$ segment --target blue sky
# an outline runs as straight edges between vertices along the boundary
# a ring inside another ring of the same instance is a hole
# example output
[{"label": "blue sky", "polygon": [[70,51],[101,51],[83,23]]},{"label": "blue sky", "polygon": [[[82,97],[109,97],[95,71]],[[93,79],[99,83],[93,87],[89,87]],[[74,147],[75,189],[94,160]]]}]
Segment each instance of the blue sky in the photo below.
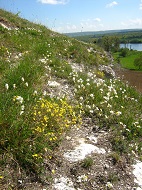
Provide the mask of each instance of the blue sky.
[{"label": "blue sky", "polygon": [[19,16],[27,19],[33,22],[36,22],[42,24],[55,31],[62,33],[70,32],[93,31],[107,30],[118,29],[123,29],[142,28],[142,0],[84,0],[0,0],[0,8],[1,8],[14,13],[18,13],[19,11]]}]

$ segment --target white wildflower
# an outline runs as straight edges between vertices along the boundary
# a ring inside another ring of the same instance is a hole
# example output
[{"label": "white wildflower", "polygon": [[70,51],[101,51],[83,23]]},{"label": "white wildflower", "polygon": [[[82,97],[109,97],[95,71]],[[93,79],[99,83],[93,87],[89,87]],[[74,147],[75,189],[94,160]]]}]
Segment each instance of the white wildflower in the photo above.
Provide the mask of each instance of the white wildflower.
[{"label": "white wildflower", "polygon": [[9,86],[6,82],[5,87],[5,89],[8,90],[9,88]]},{"label": "white wildflower", "polygon": [[20,115],[22,115],[24,112],[25,111],[20,111]]},{"label": "white wildflower", "polygon": [[21,105],[21,110],[24,111],[25,107],[24,105]]},{"label": "white wildflower", "polygon": [[13,101],[16,101],[22,104],[23,102],[23,97],[19,96],[14,96]]},{"label": "white wildflower", "polygon": [[76,79],[74,76],[73,79],[74,83]]},{"label": "white wildflower", "polygon": [[83,99],[83,97],[80,97],[81,102]]},{"label": "white wildflower", "polygon": [[26,82],[25,85],[26,86],[28,87],[28,82]]},{"label": "white wildflower", "polygon": [[25,80],[23,76],[21,79],[24,83]]},{"label": "white wildflower", "polygon": [[108,101],[109,99],[109,97],[105,96],[104,95],[104,99]]},{"label": "white wildflower", "polygon": [[117,111],[116,114],[118,116],[120,116],[122,113],[123,112]]},{"label": "white wildflower", "polygon": [[108,103],[107,107],[110,108],[113,106]]},{"label": "white wildflower", "polygon": [[91,96],[93,99],[94,95],[95,94],[90,94],[90,98]]},{"label": "white wildflower", "polygon": [[113,187],[112,183],[108,182],[107,182],[106,186],[110,189],[114,188]]},{"label": "white wildflower", "polygon": [[80,182],[84,182],[88,180],[88,175],[87,177],[84,173],[84,175],[78,176],[78,180],[76,181]]},{"label": "white wildflower", "polygon": [[13,84],[13,88],[15,89],[16,88],[16,84]]},{"label": "white wildflower", "polygon": [[33,93],[33,95],[37,95],[37,91],[35,90]]},{"label": "white wildflower", "polygon": [[47,92],[45,90],[43,93],[43,96],[46,96],[47,94]]},{"label": "white wildflower", "polygon": [[90,105],[86,105],[86,108],[91,109],[91,106]]},{"label": "white wildflower", "polygon": [[88,112],[92,113],[95,111],[91,110]]},{"label": "white wildflower", "polygon": [[115,112],[111,110],[110,112],[113,116],[114,113]]}]

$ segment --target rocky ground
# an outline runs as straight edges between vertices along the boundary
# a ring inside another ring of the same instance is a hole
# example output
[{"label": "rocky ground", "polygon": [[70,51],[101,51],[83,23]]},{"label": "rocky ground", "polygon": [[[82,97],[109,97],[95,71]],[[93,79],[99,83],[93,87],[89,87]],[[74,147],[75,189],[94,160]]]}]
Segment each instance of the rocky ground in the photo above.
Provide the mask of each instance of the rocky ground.
[{"label": "rocky ground", "polygon": [[[23,189],[30,190],[87,190],[105,190],[109,189],[120,190],[138,190],[142,189],[142,186],[137,188],[138,184],[142,185],[140,179],[141,176],[138,173],[141,166],[138,166],[137,170],[134,170],[134,166],[132,165],[131,160],[124,157],[118,158],[118,155],[114,152],[112,150],[110,142],[111,135],[111,131],[107,131],[101,130],[95,125],[91,118],[84,118],[83,125],[79,128],[74,126],[63,138],[63,140],[60,145],[56,150],[54,155],[49,161],[45,160],[46,173],[43,177],[46,183],[41,184],[33,180],[33,182],[29,182],[28,179],[23,181],[19,179],[19,189],[23,187]],[[52,176],[49,175],[52,173]]]}]

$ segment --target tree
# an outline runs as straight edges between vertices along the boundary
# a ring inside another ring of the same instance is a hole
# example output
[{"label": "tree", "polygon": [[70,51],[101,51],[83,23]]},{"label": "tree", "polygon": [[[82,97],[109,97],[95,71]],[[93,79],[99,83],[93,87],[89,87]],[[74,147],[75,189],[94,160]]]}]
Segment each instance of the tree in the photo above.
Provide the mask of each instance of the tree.
[{"label": "tree", "polygon": [[120,39],[116,36],[114,36],[113,39],[113,51],[116,52],[119,50],[120,46]]},{"label": "tree", "polygon": [[109,52],[110,51],[112,46],[112,42],[111,37],[105,36],[102,38],[102,44],[105,50]]},{"label": "tree", "polygon": [[141,69],[142,65],[142,54],[141,56],[135,59],[134,62],[134,66],[138,67],[139,71]]},{"label": "tree", "polygon": [[120,54],[122,57],[126,57],[129,51],[129,49],[127,48],[121,48],[120,53]]},{"label": "tree", "polygon": [[110,51],[114,51],[114,52],[118,51],[120,45],[120,41],[118,37],[116,36],[103,36],[102,41],[102,45],[105,50],[109,52]]}]

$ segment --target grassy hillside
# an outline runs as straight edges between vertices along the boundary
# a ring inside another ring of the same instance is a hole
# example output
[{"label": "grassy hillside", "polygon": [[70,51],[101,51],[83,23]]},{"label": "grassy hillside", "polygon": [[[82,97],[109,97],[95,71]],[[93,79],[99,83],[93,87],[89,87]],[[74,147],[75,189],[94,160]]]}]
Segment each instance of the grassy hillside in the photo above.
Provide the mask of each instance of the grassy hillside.
[{"label": "grassy hillside", "polygon": [[0,153],[2,169],[1,169],[0,178],[7,188],[12,189],[18,174],[12,174],[19,171],[34,175],[36,179],[40,181],[45,168],[45,159],[47,163],[54,155],[54,150],[59,146],[65,132],[69,130],[72,126],[81,126],[84,118],[91,118],[101,129],[110,130],[112,134],[110,140],[114,149],[120,157],[122,154],[131,155],[131,151],[141,157],[142,155],[142,145],[141,141],[142,133],[142,117],[141,113],[142,107],[142,96],[126,84],[115,78],[106,78],[105,74],[97,68],[101,65],[108,65],[110,61],[107,55],[103,50],[96,46],[80,42],[76,40],[59,34],[49,30],[46,27],[32,23],[20,18],[16,15],[0,10],[0,82]]}]

